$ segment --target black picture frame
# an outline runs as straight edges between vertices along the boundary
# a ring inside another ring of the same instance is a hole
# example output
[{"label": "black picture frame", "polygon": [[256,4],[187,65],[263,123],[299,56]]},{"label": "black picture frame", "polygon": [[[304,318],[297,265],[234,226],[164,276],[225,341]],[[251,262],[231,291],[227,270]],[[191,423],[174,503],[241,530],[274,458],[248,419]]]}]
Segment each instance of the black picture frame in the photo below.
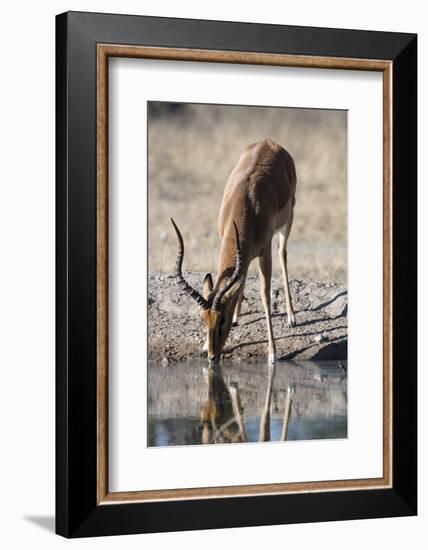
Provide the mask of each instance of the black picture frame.
[{"label": "black picture frame", "polygon": [[[417,147],[417,35],[410,34],[240,23],[73,12],[69,12],[56,17],[56,533],[66,537],[76,537],[295,523],[415,515],[417,511]],[[393,479],[391,488],[332,491],[222,498],[97,504],[97,468],[96,275],[97,267],[96,244],[96,172],[97,168],[96,117],[96,47],[98,43],[286,54],[392,61],[392,276],[392,325]]]}]

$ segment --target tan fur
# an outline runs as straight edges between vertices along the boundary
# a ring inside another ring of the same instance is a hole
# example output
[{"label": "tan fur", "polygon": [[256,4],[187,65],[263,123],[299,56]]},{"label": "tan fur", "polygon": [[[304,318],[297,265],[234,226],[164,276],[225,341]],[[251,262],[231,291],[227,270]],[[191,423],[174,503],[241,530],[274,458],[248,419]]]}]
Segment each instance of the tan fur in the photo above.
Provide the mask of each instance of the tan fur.
[{"label": "tan fur", "polygon": [[216,280],[213,287],[211,279],[204,282],[204,296],[209,302],[219,289],[230,277],[234,270],[236,250],[236,241],[233,222],[237,224],[243,261],[243,270],[239,281],[223,297],[221,311],[201,310],[201,315],[207,330],[207,340],[205,346],[209,358],[214,361],[218,360],[230,330],[235,312],[235,322],[239,314],[248,267],[253,259],[259,258],[261,295],[267,322],[269,355],[273,363],[275,359],[275,345],[272,328],[270,308],[271,261],[271,243],[274,233],[280,232],[280,259],[283,274],[289,324],[294,325],[294,317],[289,290],[287,268],[286,244],[293,220],[293,209],[295,202],[296,176],[294,162],[290,154],[283,148],[269,138],[246,147],[242,153],[226,184],[219,215],[218,226],[219,233],[222,239],[219,254]]}]

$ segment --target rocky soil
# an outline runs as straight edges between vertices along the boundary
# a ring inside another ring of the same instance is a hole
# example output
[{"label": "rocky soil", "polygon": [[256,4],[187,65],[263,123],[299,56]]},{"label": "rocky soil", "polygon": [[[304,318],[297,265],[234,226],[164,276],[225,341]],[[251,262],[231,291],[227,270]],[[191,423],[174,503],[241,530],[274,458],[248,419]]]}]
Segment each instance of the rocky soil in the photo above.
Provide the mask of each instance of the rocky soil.
[{"label": "rocky soil", "polygon": [[[293,328],[288,327],[284,293],[281,280],[275,278],[272,282],[272,302],[273,326],[279,360],[347,360],[347,289],[344,284],[335,282],[319,282],[306,279],[291,279],[291,290],[297,325]],[[204,340],[204,330],[196,303],[177,288],[173,274],[154,272],[149,274],[149,305],[148,312],[149,360],[169,362],[198,357],[201,352]],[[232,328],[224,350],[224,358],[234,360],[251,362],[267,356],[266,323],[261,302],[257,275],[248,275],[239,325]],[[204,273],[192,273],[186,272],[184,277],[194,288],[201,289]]]}]

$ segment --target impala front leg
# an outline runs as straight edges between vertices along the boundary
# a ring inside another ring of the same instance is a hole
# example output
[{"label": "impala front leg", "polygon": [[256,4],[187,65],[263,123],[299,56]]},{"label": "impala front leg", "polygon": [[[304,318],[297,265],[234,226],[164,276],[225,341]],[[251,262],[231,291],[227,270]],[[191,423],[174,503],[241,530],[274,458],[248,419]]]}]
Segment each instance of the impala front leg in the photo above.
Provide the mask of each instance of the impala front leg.
[{"label": "impala front leg", "polygon": [[205,339],[202,351],[202,355],[203,357],[207,357],[208,355],[208,334]]},{"label": "impala front leg", "polygon": [[273,335],[270,306],[271,298],[271,280],[272,266],[271,245],[270,241],[262,255],[259,258],[259,269],[260,285],[261,297],[265,312],[268,332],[268,357],[270,363],[276,363],[276,348]]},{"label": "impala front leg", "polygon": [[237,326],[238,324],[238,319],[240,314],[242,303],[244,296],[244,291],[246,279],[246,277],[245,277],[239,292],[239,296],[238,298],[237,305],[236,305],[233,317],[232,326]]}]

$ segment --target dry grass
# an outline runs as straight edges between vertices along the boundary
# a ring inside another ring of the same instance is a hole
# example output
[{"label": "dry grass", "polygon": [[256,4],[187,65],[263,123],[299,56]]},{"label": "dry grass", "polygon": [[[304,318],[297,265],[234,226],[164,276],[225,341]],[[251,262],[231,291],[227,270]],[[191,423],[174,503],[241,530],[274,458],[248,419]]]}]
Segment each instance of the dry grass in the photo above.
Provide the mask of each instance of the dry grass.
[{"label": "dry grass", "polygon": [[[289,273],[292,278],[306,277],[318,280],[346,281],[347,187],[346,183],[347,159],[347,112],[318,110],[197,105],[174,106],[170,104],[151,103],[149,109],[149,271],[172,271],[175,262],[176,240],[169,219],[172,215],[182,231],[186,246],[184,266],[186,270],[215,272],[219,242],[217,219],[224,185],[242,150],[247,144],[269,137],[276,141],[288,150],[296,161],[297,185],[295,215],[289,242]],[[274,270],[277,276],[279,267],[275,257]]]}]

